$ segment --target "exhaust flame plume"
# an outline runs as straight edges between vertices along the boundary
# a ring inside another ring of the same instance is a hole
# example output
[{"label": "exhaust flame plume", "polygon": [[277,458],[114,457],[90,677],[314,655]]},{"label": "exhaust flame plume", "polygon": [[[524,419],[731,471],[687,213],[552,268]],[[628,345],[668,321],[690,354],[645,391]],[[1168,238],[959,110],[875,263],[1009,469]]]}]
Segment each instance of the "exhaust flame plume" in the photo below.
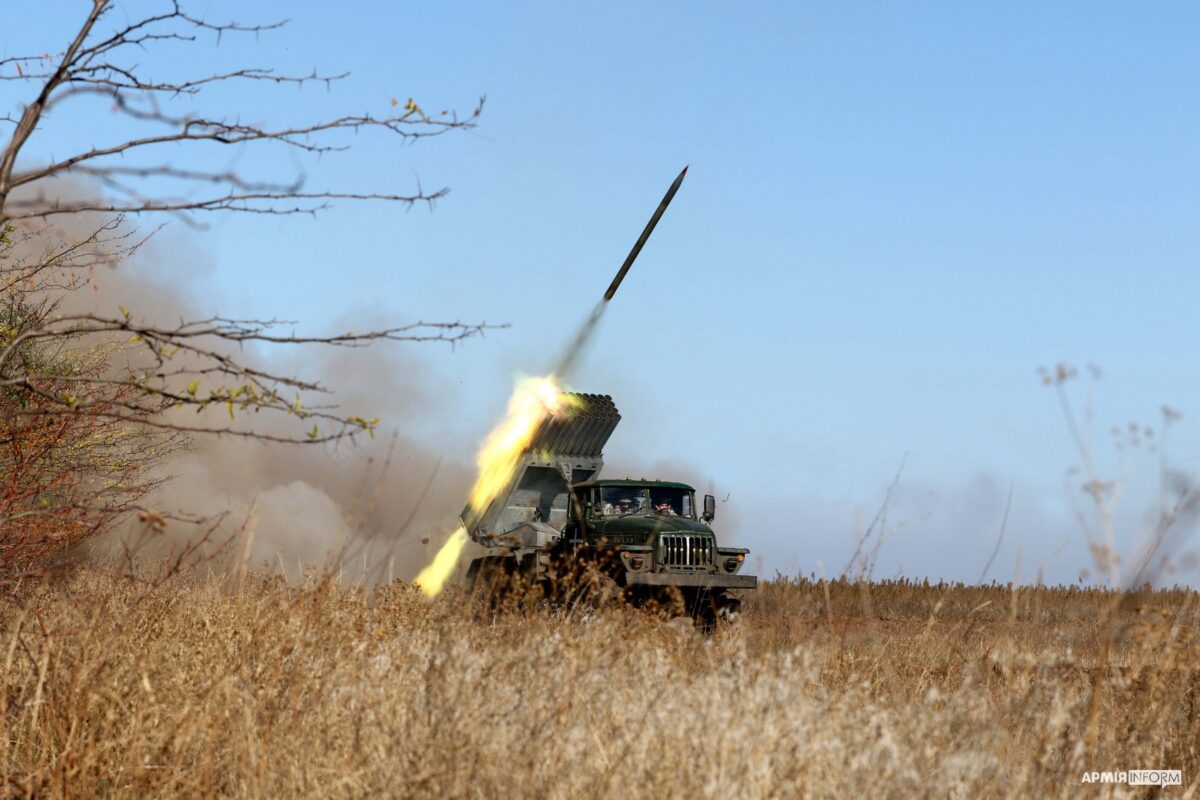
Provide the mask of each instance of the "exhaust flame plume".
[{"label": "exhaust flame plume", "polygon": [[507,487],[521,453],[531,440],[541,422],[548,416],[559,416],[567,411],[566,396],[562,394],[553,376],[521,379],[509,400],[506,419],[494,428],[485,440],[476,459],[478,477],[471,491],[469,500],[472,512],[482,511],[502,491]]},{"label": "exhaust flame plume", "polygon": [[[550,416],[560,416],[570,413],[573,407],[569,396],[563,393],[553,374],[542,378],[520,378],[508,403],[507,415],[486,437],[476,458],[477,477],[469,496],[469,517],[479,515],[502,492],[508,487],[522,453],[543,420]],[[438,552],[434,560],[414,579],[427,597],[432,598],[439,593],[454,570],[468,537],[465,527],[460,526]]]},{"label": "exhaust flame plume", "polygon": [[430,564],[419,573],[415,581],[427,598],[432,598],[439,594],[445,583],[453,572],[463,549],[467,542],[468,538],[465,528],[460,526],[451,535]]}]

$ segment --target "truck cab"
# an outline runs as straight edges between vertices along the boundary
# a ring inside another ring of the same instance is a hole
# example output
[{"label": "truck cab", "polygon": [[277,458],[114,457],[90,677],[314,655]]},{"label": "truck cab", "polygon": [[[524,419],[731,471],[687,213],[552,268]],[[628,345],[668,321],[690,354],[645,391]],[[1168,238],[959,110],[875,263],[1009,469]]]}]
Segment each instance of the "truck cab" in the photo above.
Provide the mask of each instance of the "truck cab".
[{"label": "truck cab", "polygon": [[710,525],[715,515],[715,499],[708,495],[702,512],[698,509],[694,487],[680,482],[608,479],[585,482],[573,486],[573,501],[577,506],[576,519],[566,524],[564,534],[568,542],[587,548],[619,550],[624,572],[619,583],[627,586],[646,585],[667,585],[736,588],[755,588],[756,578],[738,575],[749,551],[742,548],[720,547]]}]

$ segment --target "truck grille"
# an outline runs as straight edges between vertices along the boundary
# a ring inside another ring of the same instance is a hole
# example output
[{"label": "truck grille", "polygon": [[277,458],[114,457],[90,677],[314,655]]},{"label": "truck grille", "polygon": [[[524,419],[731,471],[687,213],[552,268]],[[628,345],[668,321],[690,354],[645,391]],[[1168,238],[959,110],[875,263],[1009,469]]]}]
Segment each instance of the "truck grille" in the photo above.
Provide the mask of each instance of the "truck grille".
[{"label": "truck grille", "polygon": [[713,550],[713,540],[707,536],[673,534],[660,536],[663,556],[662,560],[663,566],[674,567],[707,568],[712,564]]}]

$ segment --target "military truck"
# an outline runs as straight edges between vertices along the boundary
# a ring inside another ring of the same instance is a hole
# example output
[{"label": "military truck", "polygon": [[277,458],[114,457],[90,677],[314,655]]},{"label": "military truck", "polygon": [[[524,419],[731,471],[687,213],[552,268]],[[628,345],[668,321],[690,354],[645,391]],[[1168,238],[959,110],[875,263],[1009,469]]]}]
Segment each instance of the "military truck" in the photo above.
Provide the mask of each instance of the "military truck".
[{"label": "military truck", "polygon": [[700,626],[735,618],[741,602],[731,591],[756,588],[757,577],[740,574],[749,550],[719,546],[711,524],[715,516],[715,498],[707,494],[698,509],[694,488],[684,483],[657,480],[601,479],[602,449],[621,418],[610,396],[593,394],[574,394],[574,413],[564,418],[547,418],[537,430],[523,453],[507,490],[476,515],[466,508],[461,519],[471,539],[465,577],[467,585],[494,598],[517,587],[534,588],[554,603],[623,601],[635,605],[653,604],[690,615]]}]

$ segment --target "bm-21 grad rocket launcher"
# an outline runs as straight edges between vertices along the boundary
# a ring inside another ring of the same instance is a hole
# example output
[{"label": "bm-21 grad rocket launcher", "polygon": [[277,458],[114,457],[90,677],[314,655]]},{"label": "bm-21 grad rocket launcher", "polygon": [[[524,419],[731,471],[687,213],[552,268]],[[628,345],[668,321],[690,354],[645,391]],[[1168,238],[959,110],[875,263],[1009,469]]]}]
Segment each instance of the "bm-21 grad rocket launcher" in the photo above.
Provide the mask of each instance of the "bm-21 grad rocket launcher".
[{"label": "bm-21 grad rocket launcher", "polygon": [[[571,414],[545,417],[522,452],[507,488],[478,513],[466,507],[461,520],[472,541],[466,574],[468,585],[488,592],[495,603],[515,591],[538,590],[545,597],[561,602],[622,600],[635,606],[652,602],[682,610],[706,628],[736,616],[741,602],[732,591],[756,588],[757,577],[740,574],[749,550],[719,546],[712,524],[715,517],[715,498],[707,494],[699,507],[693,486],[677,481],[601,478],[604,446],[622,418],[609,395],[567,393]],[[603,303],[610,301],[682,183],[687,167],[673,182],[603,296]]]}]

